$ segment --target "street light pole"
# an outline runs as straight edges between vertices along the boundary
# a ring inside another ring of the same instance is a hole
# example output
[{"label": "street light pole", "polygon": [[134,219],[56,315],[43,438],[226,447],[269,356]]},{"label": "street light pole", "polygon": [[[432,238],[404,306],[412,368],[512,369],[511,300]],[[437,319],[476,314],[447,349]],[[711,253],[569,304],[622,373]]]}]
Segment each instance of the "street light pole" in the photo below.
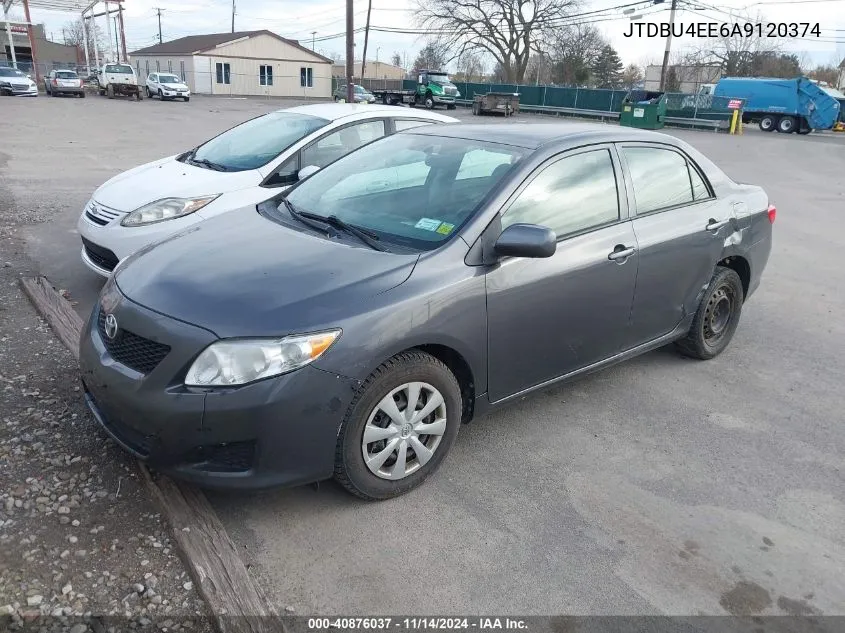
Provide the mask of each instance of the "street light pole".
[{"label": "street light pole", "polygon": [[312,51],[316,50],[315,49],[315,36],[317,32],[318,31],[313,31],[311,32],[312,36]]}]

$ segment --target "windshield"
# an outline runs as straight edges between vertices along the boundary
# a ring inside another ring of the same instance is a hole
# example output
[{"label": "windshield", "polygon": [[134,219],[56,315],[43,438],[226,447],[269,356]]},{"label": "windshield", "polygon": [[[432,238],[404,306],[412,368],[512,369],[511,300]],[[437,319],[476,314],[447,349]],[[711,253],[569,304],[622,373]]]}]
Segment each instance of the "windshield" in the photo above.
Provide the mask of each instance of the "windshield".
[{"label": "windshield", "polygon": [[354,88],[355,93],[360,94],[369,94],[369,91],[364,88],[364,87],[356,85]]},{"label": "windshield", "polygon": [[374,232],[380,239],[421,250],[433,249],[456,233],[473,214],[483,199],[522,156],[522,151],[515,147],[462,139],[403,133],[380,139],[338,160],[311,176],[290,192],[288,199],[298,210],[326,217],[336,216],[348,224]]},{"label": "windshield", "polygon": [[444,74],[429,74],[428,78],[430,82],[433,82],[445,86],[449,86],[453,85],[448,75]]},{"label": "windshield", "polygon": [[66,79],[77,79],[78,75],[72,71],[63,71],[55,73],[57,78]]},{"label": "windshield", "polygon": [[5,77],[21,77],[26,76],[22,72],[16,69],[12,68],[0,68],[0,76]]},{"label": "windshield", "polygon": [[230,171],[250,170],[263,166],[297,141],[328,124],[329,120],[307,115],[282,111],[272,113],[250,120],[215,137],[198,148],[191,158],[195,160],[205,160],[220,165]]},{"label": "windshield", "polygon": [[121,74],[132,74],[132,67],[128,65],[120,64],[111,64],[106,66],[106,72],[110,73]]},{"label": "windshield", "polygon": [[159,83],[169,84],[174,83],[172,84],[182,83],[182,80],[178,77],[174,75],[159,75]]}]

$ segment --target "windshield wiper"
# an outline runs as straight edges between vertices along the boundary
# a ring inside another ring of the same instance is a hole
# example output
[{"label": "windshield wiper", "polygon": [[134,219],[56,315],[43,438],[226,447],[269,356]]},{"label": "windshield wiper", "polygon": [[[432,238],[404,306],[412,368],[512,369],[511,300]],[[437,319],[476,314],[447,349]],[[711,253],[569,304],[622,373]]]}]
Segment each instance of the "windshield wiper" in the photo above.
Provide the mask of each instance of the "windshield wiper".
[{"label": "windshield wiper", "polygon": [[327,229],[326,222],[314,220],[321,220],[321,216],[300,211],[286,198],[282,198],[282,202],[289,213],[293,218],[306,225],[328,235],[330,235]]},{"label": "windshield wiper", "polygon": [[210,161],[206,159],[197,159],[192,156],[188,158],[191,164],[198,165],[202,165],[214,170],[219,171],[229,171],[228,168],[220,164]]},{"label": "windshield wiper", "polygon": [[321,219],[333,226],[357,237],[363,242],[375,250],[384,252],[388,250],[384,246],[379,243],[376,234],[347,223],[334,215],[332,215]]}]

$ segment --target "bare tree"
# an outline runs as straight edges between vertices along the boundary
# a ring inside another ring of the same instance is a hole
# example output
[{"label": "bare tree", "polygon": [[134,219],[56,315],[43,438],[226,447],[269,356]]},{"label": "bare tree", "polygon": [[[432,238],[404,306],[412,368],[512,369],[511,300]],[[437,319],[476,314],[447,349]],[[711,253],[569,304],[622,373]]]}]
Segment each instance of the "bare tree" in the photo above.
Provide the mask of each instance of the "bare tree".
[{"label": "bare tree", "polygon": [[402,67],[402,57],[400,53],[398,52],[394,52],[391,58],[391,64],[398,67]]},{"label": "bare tree", "polygon": [[483,80],[485,69],[485,64],[483,58],[479,55],[470,52],[466,52],[458,57],[455,63],[456,72],[454,77],[464,81],[479,81]]},{"label": "bare tree", "polygon": [[642,69],[635,64],[629,64],[623,71],[621,78],[622,87],[630,90],[634,88],[643,81],[644,77]]},{"label": "bare tree", "polygon": [[559,84],[571,86],[585,85],[589,81],[593,66],[607,42],[598,29],[592,26],[584,24],[576,24],[562,27],[556,30],[549,43],[549,54],[552,59],[552,81]]},{"label": "bare tree", "polygon": [[568,16],[576,5],[576,0],[416,0],[419,25],[435,32],[455,57],[470,52],[491,55],[504,74],[504,81],[520,84],[523,80],[531,53],[539,50],[539,43],[546,36],[562,26],[562,20]]},{"label": "bare tree", "polygon": [[[79,17],[78,19],[68,22],[62,27],[63,39],[65,44],[78,46],[84,53],[84,47],[85,40],[83,20]],[[88,41],[88,55],[92,65],[95,59],[94,44],[94,35],[90,21],[87,25],[88,29],[87,37]],[[94,25],[96,32],[98,48],[98,52],[101,59],[104,57],[104,52],[103,43],[106,42],[106,37],[98,25]]]},{"label": "bare tree", "polygon": [[425,69],[434,70],[440,70],[446,65],[448,56],[445,46],[435,41],[429,41],[418,54],[413,65],[413,70],[417,71]]},{"label": "bare tree", "polygon": [[820,65],[808,73],[808,76],[813,79],[826,83],[834,87],[838,87],[837,84],[839,77],[840,69],[833,65]]}]

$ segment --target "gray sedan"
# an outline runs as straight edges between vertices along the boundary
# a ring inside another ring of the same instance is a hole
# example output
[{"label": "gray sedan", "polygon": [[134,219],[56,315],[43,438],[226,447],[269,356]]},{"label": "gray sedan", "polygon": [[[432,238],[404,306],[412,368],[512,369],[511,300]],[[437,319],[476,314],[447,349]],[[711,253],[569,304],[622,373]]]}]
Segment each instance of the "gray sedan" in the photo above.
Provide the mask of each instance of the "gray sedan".
[{"label": "gray sedan", "polygon": [[[374,103],[376,99],[374,95],[361,85],[353,85],[355,103]],[[341,85],[334,91],[333,95],[334,101],[346,101],[348,96],[347,85]]]},{"label": "gray sedan", "polygon": [[80,360],[88,403],[105,429],[128,450],[173,475],[209,486],[246,487],[301,484],[334,477],[355,496],[380,500],[409,491],[436,470],[454,442],[461,424],[535,391],[674,342],[682,355],[711,360],[729,345],[739,322],[743,304],[758,286],[770,252],[775,209],[761,188],[734,182],[705,157],[681,140],[651,132],[586,124],[456,125],[419,127],[373,142],[322,169],[268,202],[209,220],[124,260],[107,283],[82,335]]}]

